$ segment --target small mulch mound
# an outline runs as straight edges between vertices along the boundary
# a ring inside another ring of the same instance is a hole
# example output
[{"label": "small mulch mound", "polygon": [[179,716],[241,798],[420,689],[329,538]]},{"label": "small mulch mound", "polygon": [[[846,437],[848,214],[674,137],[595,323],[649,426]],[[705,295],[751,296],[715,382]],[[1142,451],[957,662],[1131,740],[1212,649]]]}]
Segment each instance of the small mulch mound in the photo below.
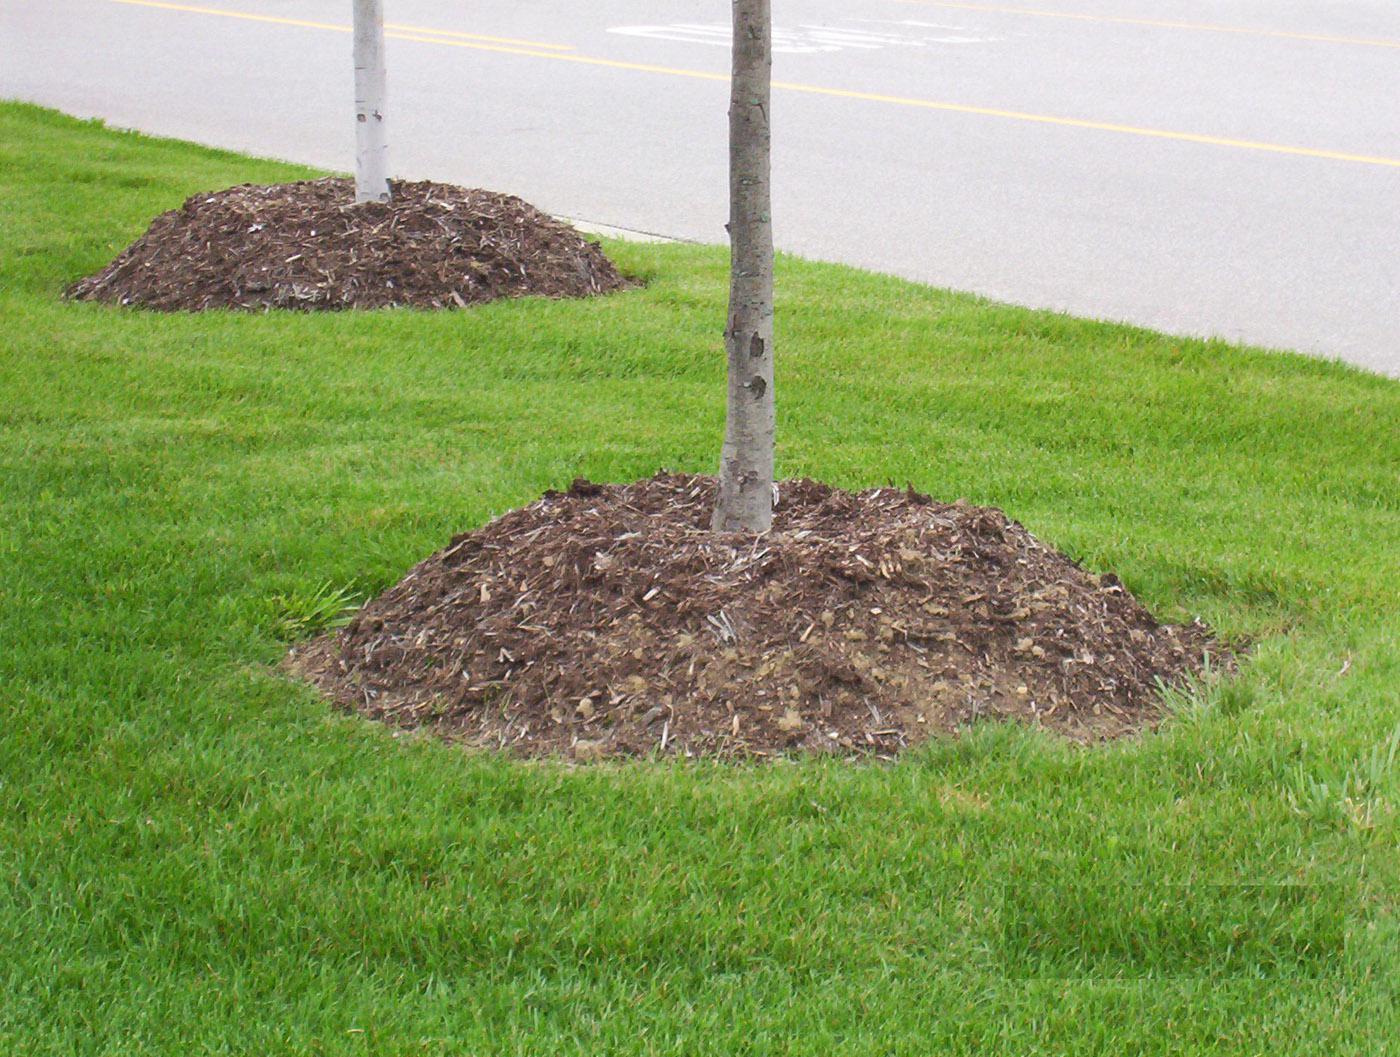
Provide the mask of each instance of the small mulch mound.
[{"label": "small mulch mound", "polygon": [[293,650],[287,664],[347,708],[406,728],[429,727],[449,738],[526,755],[566,754],[578,759],[660,752],[688,755],[763,756],[800,750],[887,756],[910,744],[983,718],[1017,718],[1090,742],[1151,726],[1161,715],[1160,688],[1231,660],[1203,625],[1159,625],[1113,575],[1095,575],[1041,542],[995,508],[939,504],[911,490],[885,488],[850,494],[806,479],[782,483],[773,532],[759,537],[707,531],[716,482],[710,477],[661,474],[627,486],[576,483],[457,538],[360,611],[344,630]]},{"label": "small mulch mound", "polygon": [[430,182],[394,182],[391,203],[355,204],[353,180],[328,178],[280,185],[246,185],[190,197],[181,208],[157,216],[146,233],[103,270],[70,286],[66,296],[162,310],[264,309],[331,310],[399,306],[451,308],[516,296],[583,297],[622,289],[630,284],[595,243],[515,196]]}]

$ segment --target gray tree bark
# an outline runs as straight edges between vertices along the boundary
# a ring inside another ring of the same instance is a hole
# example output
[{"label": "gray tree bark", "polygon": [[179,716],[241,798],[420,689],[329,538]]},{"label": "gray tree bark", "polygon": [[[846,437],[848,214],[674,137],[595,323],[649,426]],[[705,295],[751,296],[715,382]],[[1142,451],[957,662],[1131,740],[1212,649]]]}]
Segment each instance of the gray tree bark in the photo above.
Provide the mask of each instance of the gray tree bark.
[{"label": "gray tree bark", "polygon": [[389,202],[387,132],[385,127],[386,85],[382,0],[353,0],[353,55],[355,75],[356,134],[356,202]]},{"label": "gray tree bark", "polygon": [[711,526],[716,531],[766,532],[772,525],[775,423],[773,360],[773,248],[770,203],[771,0],[733,0],[733,59],[730,108],[730,211],[731,271],[729,308],[725,339],[728,364],[728,385],[726,430],[721,456],[718,496]]}]

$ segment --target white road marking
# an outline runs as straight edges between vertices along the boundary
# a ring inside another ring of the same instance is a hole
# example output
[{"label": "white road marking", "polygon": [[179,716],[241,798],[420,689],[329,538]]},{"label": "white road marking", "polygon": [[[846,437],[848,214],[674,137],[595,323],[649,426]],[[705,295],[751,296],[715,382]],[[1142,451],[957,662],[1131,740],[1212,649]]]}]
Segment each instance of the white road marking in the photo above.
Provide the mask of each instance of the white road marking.
[{"label": "white road marking", "polygon": [[933,29],[953,32],[959,35],[945,36],[923,36],[921,40],[931,43],[982,43],[995,42],[1006,38],[994,36],[972,36],[960,35],[969,32],[969,27],[962,25],[954,25],[910,19],[899,20],[851,18],[844,21],[881,25],[908,26],[924,29]]},{"label": "white road marking", "polygon": [[[936,35],[883,32],[833,26],[804,24],[794,28],[775,27],[773,31],[773,52],[781,54],[811,54],[849,50],[878,50],[895,47],[924,47],[941,44],[959,45],[990,42],[1000,38],[957,35]],[[664,25],[612,26],[607,32],[621,35],[730,48],[732,30],[728,24],[679,23]],[[889,25],[923,28],[960,29],[910,20],[884,22]],[[849,22],[876,22],[868,19],[848,19]]]},{"label": "white road marking", "polygon": [[[729,49],[731,41],[731,28],[727,25],[673,24],[660,26],[631,26],[611,27],[608,32],[616,34],[651,39],[667,40],[693,44],[709,45]],[[807,41],[792,32],[775,28],[773,32],[773,52],[780,54],[809,54],[842,50],[838,45]]]}]

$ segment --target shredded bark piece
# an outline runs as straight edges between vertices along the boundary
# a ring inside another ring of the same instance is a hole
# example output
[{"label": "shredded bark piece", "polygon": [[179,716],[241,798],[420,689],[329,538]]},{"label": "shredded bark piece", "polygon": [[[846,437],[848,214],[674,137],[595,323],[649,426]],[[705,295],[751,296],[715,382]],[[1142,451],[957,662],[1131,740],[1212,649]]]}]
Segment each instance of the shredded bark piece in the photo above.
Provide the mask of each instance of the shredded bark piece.
[{"label": "shredded bark piece", "polygon": [[1203,624],[1159,625],[1112,574],[1093,575],[993,508],[939,503],[910,489],[880,488],[853,494],[805,479],[783,482],[772,532],[761,536],[709,532],[714,478],[664,473],[629,485],[574,484],[454,539],[363,609],[344,630],[293,650],[287,664],[349,709],[405,728],[428,727],[448,738],[528,756],[564,754],[579,760],[659,752],[688,755],[765,756],[801,751],[890,756],[909,744],[986,718],[1027,720],[1087,743],[1152,726],[1162,715],[1160,688],[1232,660]]},{"label": "shredded bark piece", "polygon": [[394,182],[392,202],[355,204],[352,180],[328,178],[280,185],[246,185],[190,197],[180,208],[157,216],[145,234],[100,272],[71,285],[66,296],[166,311],[220,308],[322,310],[399,306],[450,309],[516,296],[580,297],[620,290],[630,285],[595,243],[515,196],[430,182]]}]

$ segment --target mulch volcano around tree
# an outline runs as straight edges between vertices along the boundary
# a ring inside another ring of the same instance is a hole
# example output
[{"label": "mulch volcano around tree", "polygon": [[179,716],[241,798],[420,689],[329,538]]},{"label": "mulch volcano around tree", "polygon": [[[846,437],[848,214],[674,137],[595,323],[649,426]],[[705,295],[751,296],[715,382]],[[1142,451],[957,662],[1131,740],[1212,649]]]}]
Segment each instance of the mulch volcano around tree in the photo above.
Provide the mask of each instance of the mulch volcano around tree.
[{"label": "mulch volcano around tree", "polygon": [[103,270],[70,286],[67,296],[160,310],[263,309],[330,310],[400,306],[449,309],[514,296],[581,297],[619,290],[630,285],[596,244],[515,196],[430,182],[394,182],[391,202],[355,204],[353,180],[328,178],[280,185],[246,185],[190,197],[181,208],[157,216],[146,233]]},{"label": "mulch volcano around tree", "polygon": [[429,728],[451,739],[528,756],[556,754],[582,759],[644,754],[763,756],[805,751],[889,756],[911,743],[985,719],[1021,719],[1087,742],[1130,733],[1161,718],[1160,689],[1230,659],[1202,624],[1160,625],[1112,575],[1095,575],[1035,538],[997,509],[937,503],[913,491],[885,488],[853,494],[804,479],[782,483],[772,531],[762,536],[711,533],[707,527],[715,492],[714,478],[663,474],[625,486],[576,483],[456,538],[363,608],[344,630],[293,650],[287,664],[350,710],[406,728]]}]

